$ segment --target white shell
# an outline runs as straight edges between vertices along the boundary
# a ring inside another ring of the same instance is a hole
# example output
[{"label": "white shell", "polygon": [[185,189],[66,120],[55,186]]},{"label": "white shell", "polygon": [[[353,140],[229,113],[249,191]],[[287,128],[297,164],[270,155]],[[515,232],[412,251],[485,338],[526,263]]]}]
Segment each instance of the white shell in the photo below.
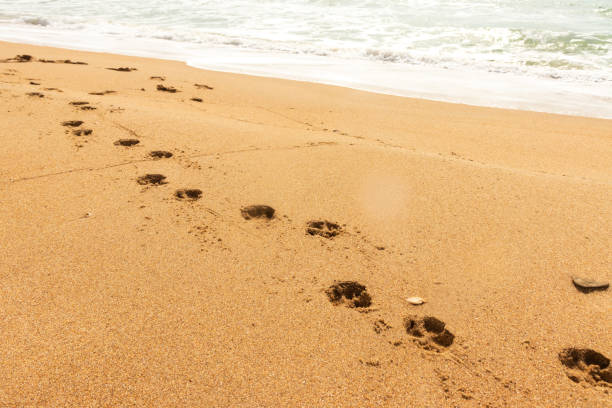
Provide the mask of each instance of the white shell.
[{"label": "white shell", "polygon": [[420,305],[426,302],[425,301],[425,300],[419,297],[410,297],[406,299],[407,301],[408,302],[413,305]]}]

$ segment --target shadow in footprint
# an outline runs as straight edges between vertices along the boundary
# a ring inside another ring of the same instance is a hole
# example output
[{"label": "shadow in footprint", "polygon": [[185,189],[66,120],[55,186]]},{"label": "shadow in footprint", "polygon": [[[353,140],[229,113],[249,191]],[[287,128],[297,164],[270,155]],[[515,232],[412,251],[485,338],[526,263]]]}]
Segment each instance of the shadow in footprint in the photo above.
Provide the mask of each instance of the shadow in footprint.
[{"label": "shadow in footprint", "polygon": [[150,156],[157,159],[167,158],[171,158],[173,155],[173,153],[166,151],[152,151],[149,153],[149,157]]},{"label": "shadow in footprint", "polygon": [[592,385],[601,386],[610,386],[612,383],[612,367],[610,367],[610,360],[602,354],[596,351],[589,349],[567,348],[559,352],[559,359],[566,368],[566,375],[573,381],[577,383],[582,382],[586,382]]},{"label": "shadow in footprint", "polygon": [[138,139],[120,139],[116,141],[115,140],[114,145],[119,145],[128,147],[133,146],[139,143],[140,143]]},{"label": "shadow in footprint", "polygon": [[161,174],[147,174],[137,178],[137,183],[141,185],[159,185],[168,184],[165,180],[166,178],[167,177]]},{"label": "shadow in footprint", "polygon": [[202,191],[198,189],[180,189],[175,191],[175,197],[180,200],[187,200],[194,201],[200,199],[202,195]]},{"label": "shadow in footprint", "polygon": [[445,323],[442,321],[432,316],[426,316],[421,318],[417,316],[410,316],[404,319],[404,325],[408,334],[414,337],[418,345],[428,350],[441,351],[440,347],[445,348],[451,346],[454,341],[455,335],[445,328]]},{"label": "shadow in footprint", "polygon": [[335,305],[344,304],[348,307],[353,308],[366,308],[370,306],[372,302],[371,297],[367,291],[365,286],[355,281],[339,281],[341,282],[336,282],[325,291],[331,303]]},{"label": "shadow in footprint", "polygon": [[342,228],[339,224],[324,220],[322,221],[309,221],[307,224],[306,233],[310,235],[318,235],[328,239],[330,239],[338,235],[342,232]]},{"label": "shadow in footprint", "polygon": [[29,92],[31,93],[27,93],[27,96],[43,98],[44,96],[44,94],[37,92]]},{"label": "shadow in footprint", "polygon": [[244,219],[249,220],[253,218],[273,219],[275,211],[272,207],[265,205],[252,205],[241,208],[241,214]]},{"label": "shadow in footprint", "polygon": [[90,103],[86,101],[73,101],[68,104],[76,106],[88,105]]}]

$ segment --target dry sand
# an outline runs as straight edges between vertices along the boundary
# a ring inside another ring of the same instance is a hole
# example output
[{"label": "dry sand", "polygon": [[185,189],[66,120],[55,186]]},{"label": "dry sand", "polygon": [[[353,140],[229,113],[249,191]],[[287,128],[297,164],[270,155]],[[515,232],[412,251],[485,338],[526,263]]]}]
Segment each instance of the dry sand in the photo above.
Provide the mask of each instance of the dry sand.
[{"label": "dry sand", "polygon": [[[283,407],[606,407],[612,398],[606,371],[587,367],[600,381],[578,367],[571,371],[560,362],[559,353],[568,348],[589,348],[612,358],[611,290],[581,293],[572,285],[572,275],[608,281],[612,280],[612,121],[468,106],[380,95],[336,87],[197,70],[176,62],[0,43],[0,60],[28,53],[33,61],[0,63],[0,342],[0,407]],[[367,295],[350,301],[327,289],[336,281],[355,281],[366,287]],[[275,208],[273,219],[257,218],[256,210],[240,210],[256,203]],[[317,224],[328,236],[307,234],[307,222],[327,220],[340,226]],[[178,189],[201,189],[200,199],[177,198]],[[41,62],[37,59],[83,61],[89,65]],[[113,144],[129,137],[140,141],[131,148]],[[425,305],[413,306],[405,300],[413,295],[426,299]],[[152,159],[150,151],[171,151],[171,158]],[[605,366],[605,359],[593,354],[587,361]],[[446,323],[446,334],[434,319],[421,321],[430,315]],[[412,315],[414,327],[407,331],[404,320]],[[156,90],[158,85],[178,89],[175,93]],[[147,174],[162,174],[165,178],[138,179]],[[136,67],[129,73],[105,68]],[[84,121],[75,127],[61,125],[66,121]]]}]

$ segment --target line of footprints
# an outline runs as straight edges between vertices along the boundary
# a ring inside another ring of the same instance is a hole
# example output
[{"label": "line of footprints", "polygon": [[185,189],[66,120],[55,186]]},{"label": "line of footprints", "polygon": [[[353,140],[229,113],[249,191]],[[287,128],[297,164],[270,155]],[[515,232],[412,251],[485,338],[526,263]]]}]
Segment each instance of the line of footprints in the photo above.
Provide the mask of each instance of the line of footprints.
[{"label": "line of footprints", "polygon": [[[606,387],[612,387],[612,369],[609,358],[598,352],[588,348],[564,348],[557,356],[566,369],[566,375],[574,382]],[[432,316],[409,315],[403,319],[404,329],[414,343],[423,349],[435,352],[441,352],[451,347],[455,339],[454,334],[447,329],[444,321]],[[325,292],[332,305],[344,305],[348,307],[367,311],[372,303],[372,298],[364,285],[354,281],[336,281]],[[332,239],[342,233],[343,229],[340,224],[324,220],[307,221],[305,232],[309,235]],[[259,219],[270,220],[274,218],[275,209],[266,205],[253,205],[240,208],[241,215],[246,220]],[[138,184],[154,186],[166,184],[166,176],[159,174],[146,174],[135,179]],[[202,189],[177,189],[174,194],[177,200],[196,201],[202,197]],[[93,130],[81,126],[85,123],[79,120],[63,121],[62,125],[73,129],[72,133],[76,136],[85,136],[93,134]],[[149,152],[151,159],[167,159],[174,156],[171,152],[159,150]],[[114,144],[118,146],[131,147],[140,143],[137,138],[118,139]],[[377,320],[374,324],[374,331],[379,334],[391,328],[382,320]],[[89,103],[80,101],[70,104],[83,108]]]}]

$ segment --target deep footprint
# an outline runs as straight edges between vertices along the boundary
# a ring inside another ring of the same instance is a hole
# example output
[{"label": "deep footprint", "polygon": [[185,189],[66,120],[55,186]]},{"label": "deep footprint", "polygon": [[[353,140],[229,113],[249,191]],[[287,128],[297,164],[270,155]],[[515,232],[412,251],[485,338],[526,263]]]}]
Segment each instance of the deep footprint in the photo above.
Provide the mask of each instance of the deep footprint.
[{"label": "deep footprint", "polygon": [[190,200],[194,201],[200,199],[202,195],[202,191],[198,189],[180,189],[175,192],[175,196],[177,199],[184,200]]},{"label": "deep footprint", "polygon": [[414,337],[418,345],[428,350],[440,351],[440,347],[446,348],[452,345],[455,337],[450,331],[445,328],[445,323],[437,318],[430,316],[426,316],[422,318],[415,316],[409,316],[404,319],[404,325],[408,334]]},{"label": "deep footprint", "polygon": [[335,305],[344,304],[348,307],[353,308],[366,308],[370,306],[372,302],[371,297],[367,291],[365,286],[357,282],[351,281],[339,281],[341,282],[336,282],[327,289],[326,293],[331,303]]},{"label": "deep footprint", "polygon": [[149,153],[149,157],[150,156],[157,159],[166,158],[171,158],[173,155],[173,153],[166,151],[152,151]]},{"label": "deep footprint", "polygon": [[610,367],[610,360],[602,354],[590,349],[566,348],[560,352],[558,356],[560,361],[566,368],[566,375],[573,381],[577,383],[584,381],[592,385],[601,386],[612,387],[612,367]]},{"label": "deep footprint", "polygon": [[127,146],[127,147],[136,145],[136,144],[140,143],[138,139],[120,139],[114,142],[115,145]]},{"label": "deep footprint", "polygon": [[137,179],[137,183],[143,185],[157,185],[168,184],[165,180],[166,178],[167,177],[161,174],[146,174],[146,175],[138,177]]},{"label": "deep footprint", "polygon": [[62,126],[72,127],[76,127],[80,126],[85,122],[78,120],[73,120],[71,121],[66,121],[62,122]]},{"label": "deep footprint", "polygon": [[253,205],[244,207],[240,210],[241,214],[244,219],[249,220],[253,218],[260,218],[271,219],[274,217],[275,211],[272,207],[265,205]]},{"label": "deep footprint", "polygon": [[307,224],[306,233],[310,235],[318,235],[330,239],[338,235],[342,232],[342,227],[338,224],[324,220],[322,221],[309,221]]}]

